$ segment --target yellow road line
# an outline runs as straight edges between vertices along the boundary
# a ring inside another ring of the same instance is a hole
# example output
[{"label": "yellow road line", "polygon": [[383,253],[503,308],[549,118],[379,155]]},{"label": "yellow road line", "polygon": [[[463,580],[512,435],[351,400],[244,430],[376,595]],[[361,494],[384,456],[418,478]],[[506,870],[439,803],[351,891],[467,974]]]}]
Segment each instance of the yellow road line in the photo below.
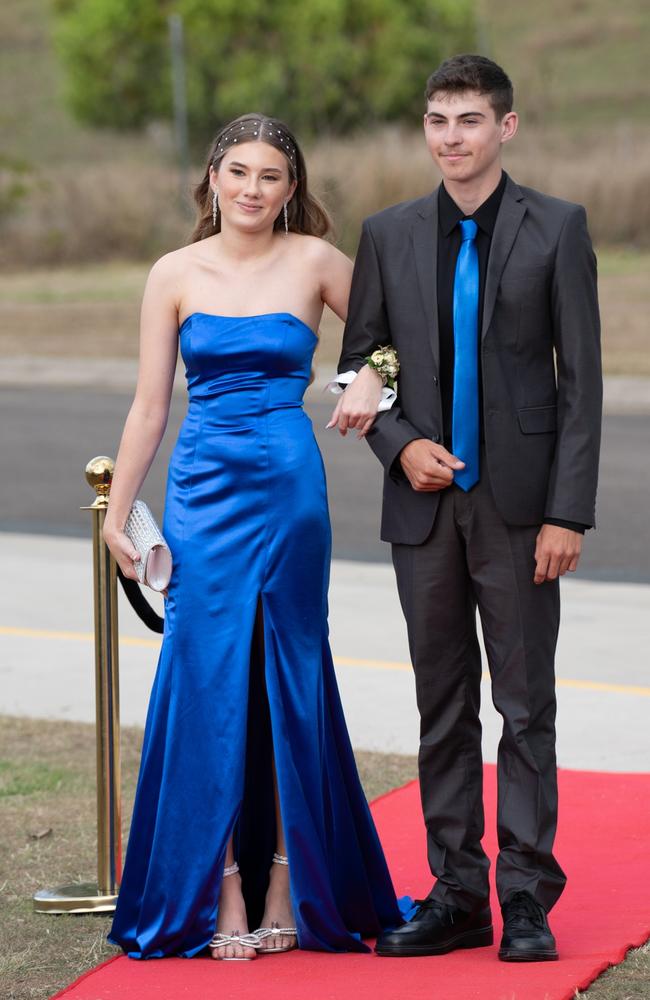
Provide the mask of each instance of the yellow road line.
[{"label": "yellow road line", "polygon": [[650,687],[634,685],[623,685],[610,683],[585,680],[558,678],[556,680],[556,686],[570,688],[594,691],[599,691],[628,694],[643,696],[650,696]]},{"label": "yellow road line", "polygon": [[[650,697],[650,687],[616,684],[605,682],[560,678],[556,678],[556,686],[561,687],[597,691],[640,695]],[[395,661],[386,661],[340,657],[334,657],[334,663],[338,666],[348,666],[390,670],[404,670],[412,673],[412,664]],[[490,674],[485,671],[481,678],[485,681],[489,680]]]},{"label": "yellow road line", "polygon": [[[6,636],[71,641],[94,642],[94,634],[90,632],[83,632],[21,628],[5,626],[0,626],[0,636]],[[120,636],[120,644],[125,645],[159,649],[161,640],[124,636]]]},{"label": "yellow road line", "polygon": [[[94,634],[90,632],[81,632],[22,628],[6,626],[0,626],[0,636],[70,641],[94,642]],[[650,686],[626,685],[586,680],[558,678],[556,682],[558,687],[650,697]],[[412,672],[411,663],[339,656],[334,658],[335,665],[375,669]],[[152,639],[129,636],[120,636],[120,645],[156,649],[160,647],[161,639]],[[489,679],[489,674],[483,673],[483,680]]]}]

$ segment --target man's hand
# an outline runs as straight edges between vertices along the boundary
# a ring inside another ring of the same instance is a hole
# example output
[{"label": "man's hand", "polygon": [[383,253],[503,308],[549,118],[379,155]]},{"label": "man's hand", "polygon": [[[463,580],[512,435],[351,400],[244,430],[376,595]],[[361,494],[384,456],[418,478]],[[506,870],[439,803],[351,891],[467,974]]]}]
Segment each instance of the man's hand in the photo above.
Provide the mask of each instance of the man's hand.
[{"label": "man's hand", "polygon": [[404,447],[399,456],[402,467],[413,489],[417,491],[440,491],[453,483],[453,470],[462,470],[466,464],[449,452],[441,445],[424,438],[420,438],[412,441]]},{"label": "man's hand", "polygon": [[382,380],[380,374],[367,365],[359,371],[356,377],[347,387],[339,399],[332,416],[326,428],[331,428],[337,426],[341,435],[345,436],[349,428],[357,428],[357,438],[364,438],[372,426],[377,415],[382,389]]},{"label": "man's hand", "polygon": [[540,584],[548,580],[553,580],[567,572],[574,572],[577,568],[581,551],[583,536],[578,532],[552,524],[544,524],[537,537],[535,553],[536,567],[534,578],[535,584]]}]

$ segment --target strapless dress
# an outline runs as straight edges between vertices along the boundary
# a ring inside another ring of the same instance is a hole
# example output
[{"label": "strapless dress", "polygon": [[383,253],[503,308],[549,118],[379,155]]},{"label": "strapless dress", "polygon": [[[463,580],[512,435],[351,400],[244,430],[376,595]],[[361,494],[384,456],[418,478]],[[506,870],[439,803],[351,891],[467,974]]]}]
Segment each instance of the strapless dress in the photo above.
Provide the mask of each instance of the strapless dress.
[{"label": "strapless dress", "polygon": [[276,839],[272,764],[274,759],[289,864],[291,895],[300,948],[334,951],[365,951],[363,940],[401,922],[384,856],[358,776],[342,710],[328,640],[327,607],[331,538],[323,462],[303,403],[317,337],[305,323],[287,312],[235,318],[194,312],[179,329],[190,403],[169,466],[163,531],[173,553],[173,572],[166,602],[164,636],[149,705],[139,777],[121,887],[109,939],[135,959],[201,953],[215,931],[226,845],[233,834],[251,930],[260,925]]}]

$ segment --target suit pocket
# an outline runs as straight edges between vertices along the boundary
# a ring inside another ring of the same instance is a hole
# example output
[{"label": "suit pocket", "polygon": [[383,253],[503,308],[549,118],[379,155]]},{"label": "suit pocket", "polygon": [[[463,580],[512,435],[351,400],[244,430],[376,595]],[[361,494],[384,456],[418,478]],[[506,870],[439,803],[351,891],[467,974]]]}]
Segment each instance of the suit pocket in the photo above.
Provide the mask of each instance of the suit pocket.
[{"label": "suit pocket", "polygon": [[556,431],[557,417],[557,409],[556,405],[530,407],[517,410],[518,420],[521,432],[525,434],[530,434],[551,433]]}]

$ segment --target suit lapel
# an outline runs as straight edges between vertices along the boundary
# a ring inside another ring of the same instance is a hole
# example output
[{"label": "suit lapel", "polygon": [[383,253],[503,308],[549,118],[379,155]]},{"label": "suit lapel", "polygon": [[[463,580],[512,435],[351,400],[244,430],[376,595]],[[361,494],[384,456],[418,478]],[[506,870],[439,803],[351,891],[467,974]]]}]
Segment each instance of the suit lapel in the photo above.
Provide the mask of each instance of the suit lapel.
[{"label": "suit lapel", "polygon": [[501,276],[526,211],[523,194],[517,185],[508,177],[496,222],[491,244],[487,268],[483,313],[482,338],[486,335],[492,317]]},{"label": "suit lapel", "polygon": [[436,189],[418,209],[418,213],[411,231],[411,235],[418,281],[427,330],[437,371],[439,364],[439,339],[437,294],[438,193]]}]

